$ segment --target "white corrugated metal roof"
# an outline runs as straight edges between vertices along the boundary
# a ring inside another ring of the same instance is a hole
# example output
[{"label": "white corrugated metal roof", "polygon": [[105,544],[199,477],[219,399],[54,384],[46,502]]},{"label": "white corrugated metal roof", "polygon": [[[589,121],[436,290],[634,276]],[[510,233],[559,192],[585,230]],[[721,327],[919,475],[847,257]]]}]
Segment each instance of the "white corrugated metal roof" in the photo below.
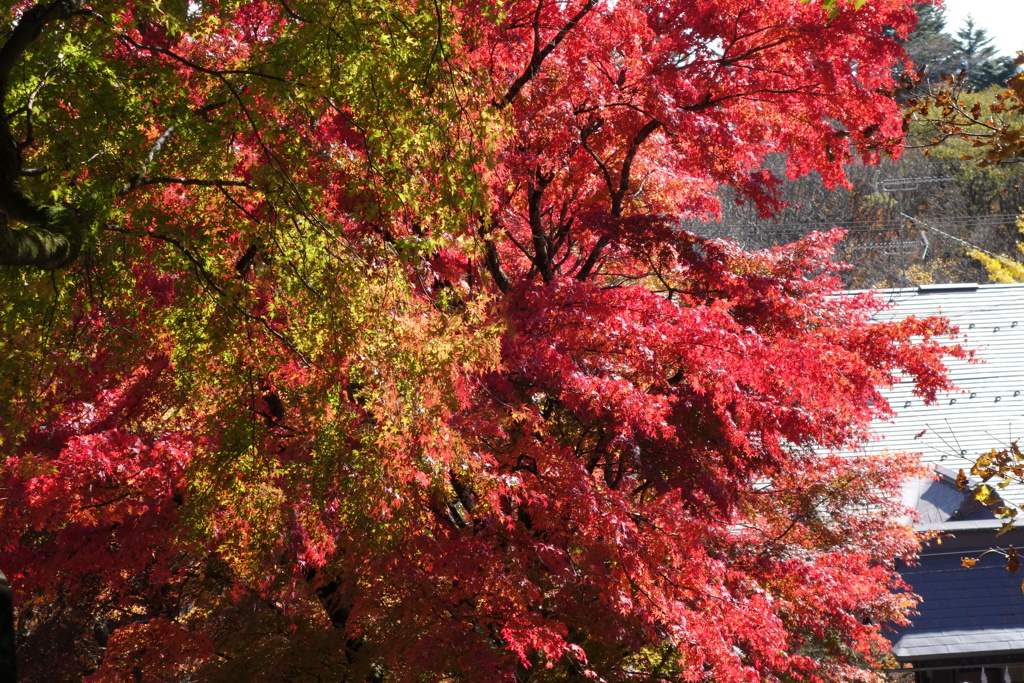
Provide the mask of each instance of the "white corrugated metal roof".
[{"label": "white corrugated metal roof", "polygon": [[[963,391],[939,395],[937,404],[925,405],[921,398],[913,395],[911,382],[899,385],[885,393],[897,415],[893,423],[877,422],[873,430],[881,439],[864,446],[869,453],[883,450],[921,452],[923,461],[955,471],[963,468],[966,472],[979,454],[1008,445],[1011,440],[1024,439],[1024,284],[970,285],[960,284],[881,291],[877,292],[895,306],[876,314],[878,320],[902,319],[910,315],[920,317],[942,315],[960,327],[963,345],[975,350],[982,363],[968,363],[955,359],[948,360],[951,379]],[[1014,486],[1003,493],[1008,501],[1024,503],[1024,487]]]}]

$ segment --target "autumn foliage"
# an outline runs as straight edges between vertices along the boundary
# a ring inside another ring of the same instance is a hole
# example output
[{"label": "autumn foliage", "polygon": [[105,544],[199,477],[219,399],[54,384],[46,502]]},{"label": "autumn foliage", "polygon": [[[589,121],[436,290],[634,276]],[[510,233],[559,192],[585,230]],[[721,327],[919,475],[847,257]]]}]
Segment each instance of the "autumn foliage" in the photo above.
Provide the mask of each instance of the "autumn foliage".
[{"label": "autumn foliage", "polygon": [[5,264],[0,321],[0,413],[3,417],[0,563],[17,591],[21,670],[27,680],[644,681],[866,681],[887,650],[882,625],[903,619],[912,605],[893,567],[916,550],[914,535],[899,524],[899,482],[916,468],[905,456],[845,459],[833,454],[864,439],[868,422],[890,410],[879,390],[903,378],[927,398],[948,386],[942,364],[951,330],[942,320],[871,321],[882,302],[868,295],[840,296],[830,252],[840,233],[815,234],[792,246],[754,254],[677,229],[680,218],[716,217],[722,197],[776,210],[779,179],[761,167],[766,156],[785,153],[790,177],[817,172],[828,186],[845,183],[844,164],[897,151],[902,119],[888,89],[913,17],[908,0],[805,2],[786,0],[533,1],[436,3],[316,0],[128,3],[56,1],[7,7],[11,30],[0,54],[6,108],[0,176]]}]

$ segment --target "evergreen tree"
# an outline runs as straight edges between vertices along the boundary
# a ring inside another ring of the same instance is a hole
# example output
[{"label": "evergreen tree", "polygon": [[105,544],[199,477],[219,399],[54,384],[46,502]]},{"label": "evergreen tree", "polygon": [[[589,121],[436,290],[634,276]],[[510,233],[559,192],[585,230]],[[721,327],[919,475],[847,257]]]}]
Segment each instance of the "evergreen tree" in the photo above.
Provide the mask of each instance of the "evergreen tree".
[{"label": "evergreen tree", "polygon": [[998,51],[992,43],[992,39],[986,30],[976,25],[973,16],[968,14],[963,26],[956,33],[957,50],[961,59],[961,69],[967,71],[968,78],[976,90],[983,90],[991,85],[1000,85],[1005,83],[1018,72],[1011,57],[998,56]]},{"label": "evergreen tree", "polygon": [[979,91],[993,85],[1001,85],[1015,74],[1015,65],[1011,58],[998,56],[998,51],[986,29],[977,25],[972,15],[968,15],[963,24],[956,34],[957,52],[960,58],[959,68],[967,73],[970,84]]},{"label": "evergreen tree", "polygon": [[936,82],[944,75],[955,73],[959,70],[957,55],[958,45],[946,31],[946,23],[943,11],[930,4],[916,4],[914,9],[918,16],[917,28],[909,37],[905,46],[906,51],[916,69],[923,69],[925,80],[930,83]]},{"label": "evergreen tree", "polygon": [[976,89],[981,90],[994,85],[1002,86],[1017,73],[1017,68],[1012,57],[999,57],[978,65],[969,75],[971,83]]},{"label": "evergreen tree", "polygon": [[918,23],[914,32],[909,36],[905,48],[915,68],[923,71],[925,83],[935,84],[943,77],[966,71],[971,85],[974,89],[981,90],[993,85],[1004,83],[1017,72],[1012,58],[1000,56],[991,36],[985,28],[978,26],[973,17],[969,15],[954,37],[947,33],[945,12],[930,4],[918,4],[913,7],[918,16]]},{"label": "evergreen tree", "polygon": [[991,60],[996,56],[997,50],[992,44],[993,39],[988,34],[986,29],[977,25],[972,15],[969,14],[965,19],[962,26],[956,33],[956,40],[958,47],[958,51],[966,68],[971,69]]}]

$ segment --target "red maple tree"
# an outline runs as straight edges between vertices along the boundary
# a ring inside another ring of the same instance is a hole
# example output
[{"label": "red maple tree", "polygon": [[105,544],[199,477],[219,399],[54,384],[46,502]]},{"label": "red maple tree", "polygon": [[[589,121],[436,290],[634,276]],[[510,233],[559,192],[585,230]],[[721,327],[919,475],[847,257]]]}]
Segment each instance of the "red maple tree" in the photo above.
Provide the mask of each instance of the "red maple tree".
[{"label": "red maple tree", "polygon": [[0,362],[4,430],[0,562],[18,591],[22,670],[29,680],[526,680],[833,681],[870,679],[886,648],[881,625],[903,619],[911,606],[893,564],[916,550],[915,537],[897,522],[899,484],[916,467],[908,457],[845,459],[829,454],[862,441],[870,420],[889,413],[880,390],[903,378],[928,399],[949,386],[943,365],[952,331],[942,320],[871,321],[881,303],[870,296],[840,296],[830,253],[839,233],[815,234],[789,247],[754,253],[677,229],[680,218],[715,217],[724,190],[770,214],[780,180],[762,167],[769,154],[784,154],[791,177],[817,171],[828,186],[844,183],[843,165],[897,151],[902,118],[888,88],[913,16],[909,0],[813,3],[794,0],[556,1],[439,4],[312,1],[134,4],[56,0],[15,5],[0,57],[0,88],[7,104],[0,138],[0,211],[19,226],[0,225],[0,261],[23,267],[0,273],[11,301],[0,318],[10,351]]}]

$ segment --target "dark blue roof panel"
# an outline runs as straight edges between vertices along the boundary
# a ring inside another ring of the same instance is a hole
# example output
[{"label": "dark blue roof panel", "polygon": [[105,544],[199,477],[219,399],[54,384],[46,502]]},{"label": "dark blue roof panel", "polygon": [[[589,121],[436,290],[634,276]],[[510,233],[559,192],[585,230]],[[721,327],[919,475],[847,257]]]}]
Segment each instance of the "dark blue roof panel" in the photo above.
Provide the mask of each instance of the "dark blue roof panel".
[{"label": "dark blue roof panel", "polygon": [[[1005,548],[1010,541],[1022,541],[1020,531],[996,538],[994,531],[965,531],[939,545],[934,544],[922,555],[919,566],[903,568],[900,573],[922,599],[912,626],[902,629],[892,636],[895,654],[900,660],[909,661],[970,655],[995,655],[1024,650],[1024,593],[1022,589],[1024,570],[1012,574],[1006,570],[1006,558],[998,553],[981,554],[992,547]],[[971,569],[961,565],[964,557],[980,558]]]}]

